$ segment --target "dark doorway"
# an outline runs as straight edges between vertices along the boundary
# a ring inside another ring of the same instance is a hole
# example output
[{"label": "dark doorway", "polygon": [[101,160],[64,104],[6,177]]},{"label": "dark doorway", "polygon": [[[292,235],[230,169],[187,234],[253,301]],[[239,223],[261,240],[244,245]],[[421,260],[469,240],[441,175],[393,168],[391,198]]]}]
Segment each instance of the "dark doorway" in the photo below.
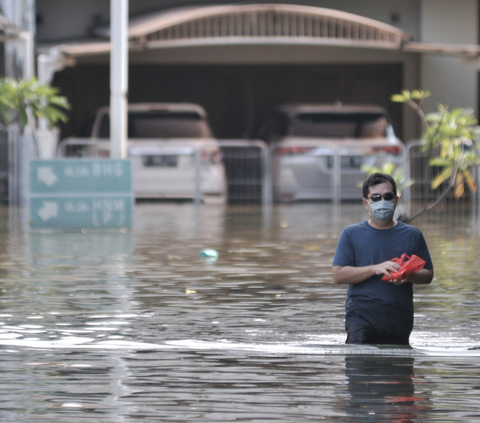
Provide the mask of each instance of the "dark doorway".
[{"label": "dark doorway", "polygon": [[[250,136],[264,113],[273,106],[288,102],[313,102],[332,103],[338,101],[345,103],[375,104],[385,107],[391,116],[397,135],[402,138],[402,105],[390,102],[389,96],[402,90],[402,64],[324,64],[318,65],[164,65],[131,65],[129,71],[129,102],[192,102],[200,104],[206,109],[215,136],[219,138],[244,138]],[[61,89],[61,93],[67,96],[73,107],[69,123],[62,128],[62,137],[86,135],[85,125],[96,109],[109,104],[109,65],[79,65],[56,74],[53,84]]]},{"label": "dark doorway", "polygon": [[[402,89],[402,64],[324,64],[315,65],[131,65],[129,71],[129,102],[191,102],[201,104],[207,112],[214,136],[221,139],[238,139],[251,138],[262,118],[269,109],[280,104],[292,102],[370,104],[383,106],[390,114],[397,136],[402,139],[402,105],[390,102],[390,96]],[[61,93],[67,96],[72,105],[69,122],[62,128],[62,138],[69,136],[88,136],[96,109],[109,104],[109,65],[80,65],[55,74],[54,85],[61,89]],[[230,202],[256,202],[261,200],[261,159],[259,153],[245,149],[240,158],[238,149],[224,147],[222,151],[228,179],[228,197]]]}]

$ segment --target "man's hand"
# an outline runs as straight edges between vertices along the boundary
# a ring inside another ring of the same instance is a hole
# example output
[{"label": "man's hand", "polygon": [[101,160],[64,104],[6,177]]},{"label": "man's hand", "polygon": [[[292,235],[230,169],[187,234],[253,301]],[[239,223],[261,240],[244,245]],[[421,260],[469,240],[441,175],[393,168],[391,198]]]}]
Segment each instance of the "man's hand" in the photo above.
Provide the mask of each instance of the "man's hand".
[{"label": "man's hand", "polygon": [[[374,271],[376,275],[385,275],[389,278],[391,276],[389,272],[393,273],[398,271],[401,267],[400,265],[394,262],[388,261],[387,262],[381,263],[378,265],[374,266]],[[391,279],[393,280],[389,280],[386,282],[392,283],[396,285],[402,285],[408,282],[408,279]]]},{"label": "man's hand", "polygon": [[396,272],[401,269],[400,265],[394,262],[390,261],[387,261],[374,266],[373,267],[373,271],[375,275],[385,275],[389,278],[391,276],[389,272]]}]

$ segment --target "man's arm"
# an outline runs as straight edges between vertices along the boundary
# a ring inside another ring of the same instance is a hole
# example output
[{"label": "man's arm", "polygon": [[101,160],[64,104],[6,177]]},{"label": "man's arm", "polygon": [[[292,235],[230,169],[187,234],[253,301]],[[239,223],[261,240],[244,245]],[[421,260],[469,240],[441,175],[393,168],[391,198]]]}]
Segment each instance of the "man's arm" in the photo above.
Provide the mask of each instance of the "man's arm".
[{"label": "man's arm", "polygon": [[430,284],[433,278],[434,274],[433,270],[425,269],[421,269],[420,271],[411,274],[407,282],[411,282],[413,284]]},{"label": "man's arm", "polygon": [[387,261],[379,264],[361,267],[347,266],[333,266],[332,270],[334,282],[337,284],[354,284],[362,282],[375,275],[385,275],[390,276],[390,272],[396,272],[402,267],[396,263],[389,261]]}]

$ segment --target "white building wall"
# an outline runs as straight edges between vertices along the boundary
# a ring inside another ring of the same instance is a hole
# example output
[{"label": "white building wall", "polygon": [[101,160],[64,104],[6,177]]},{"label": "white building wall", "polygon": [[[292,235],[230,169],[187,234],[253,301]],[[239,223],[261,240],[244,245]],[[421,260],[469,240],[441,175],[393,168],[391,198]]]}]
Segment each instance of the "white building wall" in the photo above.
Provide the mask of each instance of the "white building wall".
[{"label": "white building wall", "polygon": [[[431,55],[423,55],[421,62],[421,87],[426,90],[431,91],[432,95],[426,103],[426,110],[436,110],[438,103],[447,104],[450,108],[461,107],[469,107],[477,111],[477,99],[478,95],[477,80],[478,69],[477,64],[469,63],[463,63],[461,58],[449,56]],[[478,0],[422,0],[421,9],[421,41],[426,42],[453,44],[478,44]]]}]

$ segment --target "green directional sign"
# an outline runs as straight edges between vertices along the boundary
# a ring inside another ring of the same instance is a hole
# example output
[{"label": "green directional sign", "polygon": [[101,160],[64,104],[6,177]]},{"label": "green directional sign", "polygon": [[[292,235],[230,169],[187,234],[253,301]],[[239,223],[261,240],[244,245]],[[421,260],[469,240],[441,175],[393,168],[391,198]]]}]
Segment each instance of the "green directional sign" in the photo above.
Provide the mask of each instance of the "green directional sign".
[{"label": "green directional sign", "polygon": [[102,229],[131,228],[133,217],[133,202],[132,164],[130,160],[94,159],[63,159],[61,160],[31,160],[29,170],[29,222],[32,228],[69,229]]},{"label": "green directional sign", "polygon": [[31,194],[48,193],[66,194],[79,193],[119,193],[132,194],[132,179],[131,160],[89,159],[64,159],[60,160],[31,160],[29,180]]}]

